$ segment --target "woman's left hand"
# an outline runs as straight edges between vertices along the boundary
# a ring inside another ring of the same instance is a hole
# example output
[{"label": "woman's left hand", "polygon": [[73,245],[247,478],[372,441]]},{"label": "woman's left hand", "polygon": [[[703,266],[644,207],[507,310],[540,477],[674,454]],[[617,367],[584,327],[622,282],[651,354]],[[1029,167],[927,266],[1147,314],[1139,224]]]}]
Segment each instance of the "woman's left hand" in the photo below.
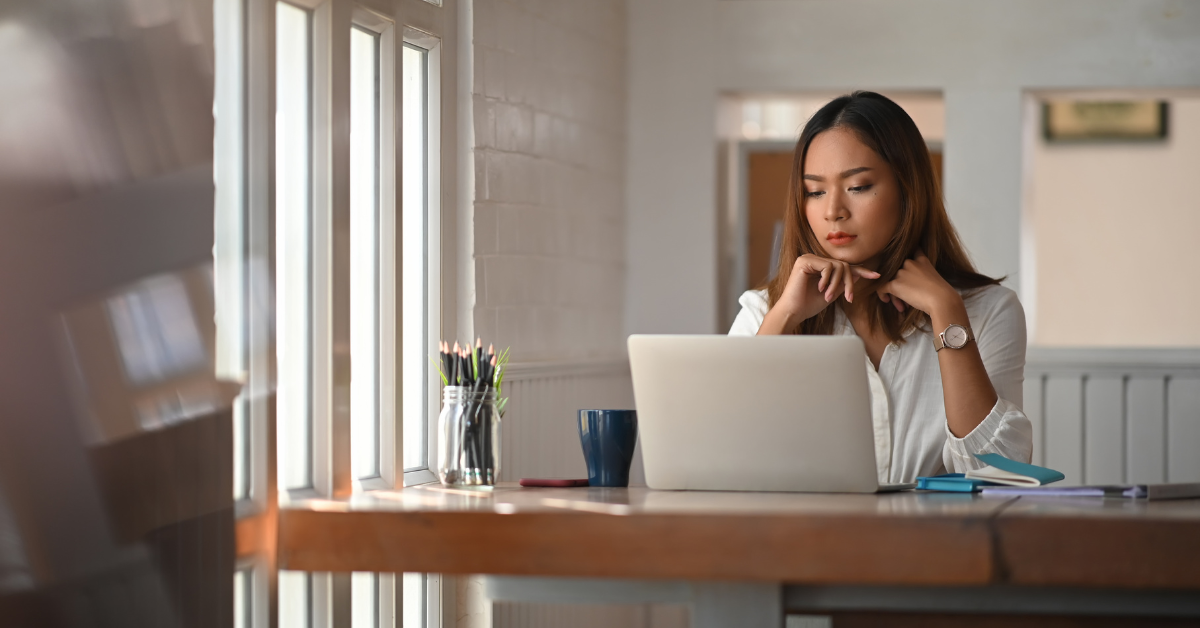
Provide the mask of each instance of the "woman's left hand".
[{"label": "woman's left hand", "polygon": [[881,301],[892,303],[898,311],[903,312],[906,306],[914,307],[932,316],[937,311],[941,311],[950,306],[961,303],[961,296],[939,273],[924,253],[918,250],[914,258],[907,260],[892,280],[879,287],[877,293]]}]

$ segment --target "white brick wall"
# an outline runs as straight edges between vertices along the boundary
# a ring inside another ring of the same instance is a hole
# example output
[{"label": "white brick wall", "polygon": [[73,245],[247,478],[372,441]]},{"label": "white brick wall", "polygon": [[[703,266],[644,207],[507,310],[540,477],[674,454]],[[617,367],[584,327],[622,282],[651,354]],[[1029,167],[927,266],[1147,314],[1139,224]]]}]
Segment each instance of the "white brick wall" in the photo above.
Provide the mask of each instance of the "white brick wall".
[{"label": "white brick wall", "polygon": [[[479,336],[511,348],[514,362],[566,362],[618,356],[624,353],[626,73],[626,8],[624,0],[474,0],[474,14],[475,240],[476,286],[475,327]],[[536,382],[514,382],[505,442],[509,473],[532,471],[550,476],[579,474],[583,457],[575,445],[564,450],[562,441],[571,442],[573,409],[594,404],[611,380],[582,377],[568,386],[564,382],[538,387]],[[561,626],[649,626],[647,606],[568,606],[507,603],[494,606],[495,628],[557,628]],[[566,434],[550,443],[545,434]],[[628,407],[630,400],[605,402]]]},{"label": "white brick wall", "polygon": [[477,0],[473,3],[475,82],[473,91],[476,183],[475,218],[476,294],[475,325],[478,335],[512,349],[514,362],[575,360],[620,355],[624,350],[623,322],[625,257],[626,9],[624,0]]}]

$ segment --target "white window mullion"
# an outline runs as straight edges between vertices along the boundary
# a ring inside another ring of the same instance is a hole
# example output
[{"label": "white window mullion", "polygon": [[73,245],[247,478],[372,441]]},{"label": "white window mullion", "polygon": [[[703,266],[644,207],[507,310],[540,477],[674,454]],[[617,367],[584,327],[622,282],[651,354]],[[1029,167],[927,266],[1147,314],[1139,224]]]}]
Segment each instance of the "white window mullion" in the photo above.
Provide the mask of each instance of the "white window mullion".
[{"label": "white window mullion", "polygon": [[[241,241],[223,253],[241,256],[240,277],[228,279],[237,283],[240,295],[237,349],[228,354],[244,369],[245,383],[237,410],[241,424],[234,437],[241,440],[243,479],[239,488],[238,517],[268,517],[278,504],[276,405],[271,399],[276,387],[275,322],[275,228],[276,192],[275,187],[276,74],[276,15],[278,10],[274,0],[220,0],[224,19],[213,27],[237,41],[232,45],[237,57],[217,69],[217,73],[236,72],[236,83],[225,86],[237,92],[218,101],[218,108],[241,107],[241,123],[237,138],[228,138],[217,158],[235,150],[240,157],[237,198],[226,197],[224,201],[240,204]],[[242,560],[235,583],[242,597],[240,620],[247,628],[273,628],[278,617],[278,574],[268,552]],[[232,184],[232,173],[223,177]]]},{"label": "white window mullion", "polygon": [[319,495],[332,497],[348,495],[352,489],[350,466],[350,403],[349,239],[350,235],[349,204],[350,197],[349,174],[349,33],[352,5],[349,0],[324,0],[313,9],[313,206],[314,226],[313,249],[313,379],[314,487]]},{"label": "white window mullion", "polygon": [[[350,116],[350,31],[353,0],[323,0],[313,8],[313,121],[314,135],[313,342],[313,379],[314,489],[324,497],[346,497],[353,491],[351,467],[350,410],[350,158],[349,120]],[[351,595],[349,574],[313,573],[311,577],[313,596],[312,628],[342,627],[349,624]]]},{"label": "white window mullion", "polygon": [[378,208],[379,250],[379,351],[378,355],[379,401],[380,474],[387,488],[401,488],[404,482],[402,415],[398,406],[401,402],[402,372],[399,363],[400,290],[398,266],[399,254],[398,226],[399,161],[398,150],[400,132],[397,105],[400,98],[397,28],[393,22],[387,22],[379,32],[379,126]]}]

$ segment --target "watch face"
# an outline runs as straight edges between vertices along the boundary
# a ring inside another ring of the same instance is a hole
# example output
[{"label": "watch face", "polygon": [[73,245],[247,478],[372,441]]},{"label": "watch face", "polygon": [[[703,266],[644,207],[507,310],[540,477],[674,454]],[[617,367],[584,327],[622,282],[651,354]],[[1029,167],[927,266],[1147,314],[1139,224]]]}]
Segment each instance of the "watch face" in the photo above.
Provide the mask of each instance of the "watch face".
[{"label": "watch face", "polygon": [[957,349],[966,345],[968,339],[968,335],[965,328],[958,325],[950,325],[943,334],[944,344],[948,347]]}]

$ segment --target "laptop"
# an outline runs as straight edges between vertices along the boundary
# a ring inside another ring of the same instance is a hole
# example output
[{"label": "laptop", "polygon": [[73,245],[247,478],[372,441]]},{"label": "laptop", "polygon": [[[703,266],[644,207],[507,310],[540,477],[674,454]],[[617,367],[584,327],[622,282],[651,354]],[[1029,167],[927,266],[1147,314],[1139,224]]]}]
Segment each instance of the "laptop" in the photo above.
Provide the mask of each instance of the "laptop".
[{"label": "laptop", "polygon": [[668,335],[631,335],[628,345],[646,481],[652,489],[687,490],[871,493],[912,488],[914,484],[880,485],[877,481],[872,420],[863,344],[857,336],[785,336],[751,337]]}]

